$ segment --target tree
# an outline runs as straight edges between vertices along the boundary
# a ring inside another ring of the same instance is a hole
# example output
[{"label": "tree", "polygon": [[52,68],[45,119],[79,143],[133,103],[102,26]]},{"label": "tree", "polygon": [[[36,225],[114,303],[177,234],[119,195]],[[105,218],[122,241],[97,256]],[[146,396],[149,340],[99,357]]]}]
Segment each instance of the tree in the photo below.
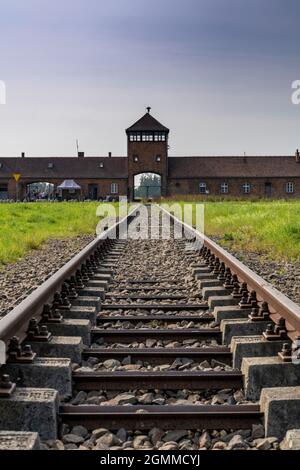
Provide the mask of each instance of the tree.
[{"label": "tree", "polygon": [[135,188],[135,197],[145,198],[152,197],[159,197],[160,195],[161,180],[160,176],[152,173],[143,173],[140,178],[138,184]]}]

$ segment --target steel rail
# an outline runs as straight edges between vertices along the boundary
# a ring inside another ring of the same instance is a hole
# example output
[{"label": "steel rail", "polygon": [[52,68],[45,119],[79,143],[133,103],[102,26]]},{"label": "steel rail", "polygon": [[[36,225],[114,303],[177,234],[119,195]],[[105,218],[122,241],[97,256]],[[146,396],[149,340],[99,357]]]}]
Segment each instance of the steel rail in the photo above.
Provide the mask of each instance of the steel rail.
[{"label": "steel rail", "polygon": [[43,307],[47,303],[52,300],[53,296],[61,287],[65,280],[75,273],[78,268],[84,263],[95,250],[102,243],[114,233],[119,230],[119,232],[125,228],[127,222],[133,218],[138,210],[138,206],[135,206],[128,214],[104,232],[97,238],[90,243],[62,267],[30,294],[19,304],[2,318],[0,320],[0,340],[7,344],[12,337],[17,335],[22,342],[26,336],[26,331],[29,320],[34,317],[40,319]]},{"label": "steel rail", "polygon": [[259,301],[264,301],[268,303],[271,315],[271,319],[276,323],[281,316],[286,320],[287,333],[292,341],[300,332],[300,306],[294,302],[264,279],[209,238],[204,234],[180,220],[164,208],[159,206],[161,210],[170,216],[173,221],[184,228],[185,234],[189,234],[202,242],[204,246],[211,250],[212,253],[231,270],[232,274],[236,274],[240,281],[247,283],[248,287],[256,292]]}]

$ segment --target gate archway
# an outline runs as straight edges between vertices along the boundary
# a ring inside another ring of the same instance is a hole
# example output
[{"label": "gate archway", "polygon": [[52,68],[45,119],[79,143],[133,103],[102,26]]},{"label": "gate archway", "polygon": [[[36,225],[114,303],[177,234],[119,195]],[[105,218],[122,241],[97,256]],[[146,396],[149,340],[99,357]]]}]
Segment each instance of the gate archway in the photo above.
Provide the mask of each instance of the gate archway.
[{"label": "gate archway", "polygon": [[55,185],[52,183],[46,182],[42,182],[36,181],[38,182],[34,182],[27,184],[26,188],[26,192],[25,196],[29,201],[44,200],[54,199],[55,197]]},{"label": "gate archway", "polygon": [[159,198],[161,195],[161,175],[155,173],[147,172],[142,173],[134,175],[134,199],[144,199]]}]

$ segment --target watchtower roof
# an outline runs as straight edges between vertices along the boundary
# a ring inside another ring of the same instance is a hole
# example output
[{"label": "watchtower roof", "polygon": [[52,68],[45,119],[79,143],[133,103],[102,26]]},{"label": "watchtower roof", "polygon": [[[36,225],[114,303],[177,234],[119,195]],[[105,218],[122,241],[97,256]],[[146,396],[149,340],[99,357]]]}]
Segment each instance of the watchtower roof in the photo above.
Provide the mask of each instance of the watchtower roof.
[{"label": "watchtower roof", "polygon": [[169,132],[169,129],[163,125],[150,114],[150,107],[149,109],[148,107],[149,111],[144,115],[130,127],[126,129],[126,133],[131,132],[150,131],[154,131]]}]

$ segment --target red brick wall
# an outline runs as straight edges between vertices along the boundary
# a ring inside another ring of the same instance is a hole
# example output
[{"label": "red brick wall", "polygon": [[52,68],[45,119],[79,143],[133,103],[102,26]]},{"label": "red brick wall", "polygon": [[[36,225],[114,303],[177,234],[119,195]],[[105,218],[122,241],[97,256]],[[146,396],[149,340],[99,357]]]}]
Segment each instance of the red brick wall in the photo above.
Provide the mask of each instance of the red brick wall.
[{"label": "red brick wall", "polygon": [[[127,196],[128,186],[127,179],[78,179],[77,177],[76,182],[82,187],[82,193],[85,198],[89,198],[89,184],[96,184],[98,189],[98,197],[103,197],[108,195],[112,195],[111,190],[111,183],[118,183],[118,193],[115,195],[123,196]],[[22,201],[26,195],[27,185],[33,182],[35,182],[38,180],[25,179],[21,179],[18,184],[19,190],[18,188],[19,197]],[[12,179],[0,181],[4,184],[8,184],[9,198],[16,199],[16,185],[15,180]],[[55,188],[62,183],[64,179],[53,179],[49,178],[45,181],[55,185]],[[42,177],[39,181],[43,181]]]},{"label": "red brick wall", "polygon": [[[172,179],[168,180],[168,195],[171,196],[178,195],[199,194],[199,182],[205,182],[210,196],[220,195],[226,197],[226,196],[241,197],[265,197],[265,182],[272,182],[272,192],[271,196],[275,198],[291,198],[300,197],[300,178],[250,178],[246,179],[236,178],[226,178],[222,179],[216,178],[202,178],[183,179]],[[294,193],[290,194],[286,193],[285,186],[287,182],[294,182]],[[245,182],[250,183],[251,187],[250,194],[244,194],[242,190],[242,186]],[[228,193],[223,195],[220,191],[220,185],[224,182],[228,183]]]},{"label": "red brick wall", "polygon": [[[128,197],[133,198],[134,176],[138,174],[147,172],[158,173],[161,177],[161,185],[162,195],[166,195],[167,173],[167,141],[163,142],[130,142],[128,139],[128,183],[131,190]],[[156,158],[159,154],[161,158],[161,161],[157,163]],[[134,155],[138,156],[138,162],[134,161]]]}]

